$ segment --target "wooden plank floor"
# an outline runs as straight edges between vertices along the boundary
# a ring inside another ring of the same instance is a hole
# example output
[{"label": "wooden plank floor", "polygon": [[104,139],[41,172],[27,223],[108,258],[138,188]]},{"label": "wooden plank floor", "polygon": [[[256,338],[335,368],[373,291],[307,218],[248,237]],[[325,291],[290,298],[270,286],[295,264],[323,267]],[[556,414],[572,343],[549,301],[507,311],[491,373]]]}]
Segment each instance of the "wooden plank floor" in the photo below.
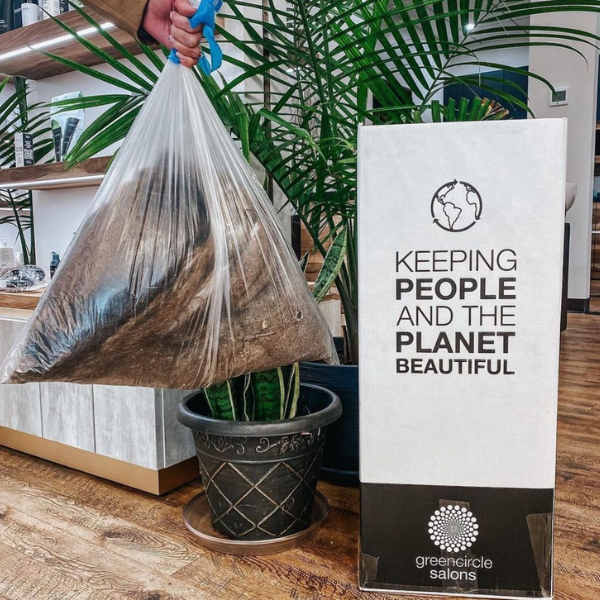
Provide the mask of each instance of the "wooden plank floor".
[{"label": "wooden plank floor", "polygon": [[[371,600],[391,597],[358,592],[356,585],[358,513],[358,492],[325,484],[320,486],[332,504],[331,516],[312,543],[294,551],[271,557],[234,557],[208,552],[198,545],[182,524],[182,507],[198,490],[198,482],[158,498],[15,452],[0,448],[0,600],[94,600],[122,598],[144,600],[318,600]],[[600,316],[569,315],[569,329],[563,337],[559,429],[556,526],[556,600],[597,600],[600,596]]]},{"label": "wooden plank floor", "polygon": [[[590,297],[590,305],[589,310],[593,313],[600,313],[600,279],[592,278],[591,282]],[[600,242],[598,242],[599,252],[600,256]],[[594,273],[593,277],[598,277],[598,275]]]}]

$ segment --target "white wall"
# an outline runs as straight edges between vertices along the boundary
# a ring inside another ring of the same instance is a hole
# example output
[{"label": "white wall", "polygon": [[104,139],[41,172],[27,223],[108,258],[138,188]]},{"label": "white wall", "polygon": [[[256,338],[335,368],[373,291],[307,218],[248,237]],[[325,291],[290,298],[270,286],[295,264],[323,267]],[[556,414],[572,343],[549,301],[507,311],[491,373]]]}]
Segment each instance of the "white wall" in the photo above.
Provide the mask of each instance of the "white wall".
[{"label": "white wall", "polygon": [[[11,224],[0,224],[0,239],[5,239],[9,247],[13,247],[16,253],[21,250],[21,245],[18,239],[18,231],[16,227]],[[9,214],[4,211],[0,211],[0,218]]]},{"label": "white wall", "polygon": [[[569,87],[569,102],[568,106],[554,107],[549,106],[549,92],[546,86],[535,80],[530,80],[530,105],[537,118],[568,118],[568,160],[567,181],[578,185],[578,194],[575,204],[566,216],[571,225],[570,270],[569,279],[569,298],[585,299],[590,297],[591,224],[593,189],[594,155],[598,66],[598,49],[578,43],[577,49],[585,55],[585,59],[573,52],[563,49],[533,47],[530,52],[530,69],[546,78],[557,88]],[[598,18],[587,13],[574,12],[534,17],[531,22],[536,25],[552,25],[586,30],[594,33],[598,32]]]},{"label": "white wall", "polygon": [[80,225],[93,200],[98,187],[90,187],[86,188],[77,188],[39,192],[35,192],[34,203],[34,212],[36,232],[36,245],[37,263],[44,268],[49,266],[52,251],[57,252],[62,258],[75,233]]}]

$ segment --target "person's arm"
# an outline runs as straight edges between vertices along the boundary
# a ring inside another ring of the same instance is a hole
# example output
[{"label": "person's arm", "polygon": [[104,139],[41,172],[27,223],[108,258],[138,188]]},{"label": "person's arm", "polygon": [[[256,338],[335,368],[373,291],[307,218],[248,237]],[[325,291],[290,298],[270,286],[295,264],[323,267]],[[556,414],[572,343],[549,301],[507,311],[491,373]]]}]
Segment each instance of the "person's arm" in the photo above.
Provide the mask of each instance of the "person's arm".
[{"label": "person's arm", "polygon": [[180,62],[186,66],[190,67],[197,63],[201,52],[199,47],[201,40],[200,27],[192,31],[188,19],[197,11],[185,0],[82,0],[83,4],[92,9],[124,31],[144,42],[156,41],[169,48],[176,48]]}]

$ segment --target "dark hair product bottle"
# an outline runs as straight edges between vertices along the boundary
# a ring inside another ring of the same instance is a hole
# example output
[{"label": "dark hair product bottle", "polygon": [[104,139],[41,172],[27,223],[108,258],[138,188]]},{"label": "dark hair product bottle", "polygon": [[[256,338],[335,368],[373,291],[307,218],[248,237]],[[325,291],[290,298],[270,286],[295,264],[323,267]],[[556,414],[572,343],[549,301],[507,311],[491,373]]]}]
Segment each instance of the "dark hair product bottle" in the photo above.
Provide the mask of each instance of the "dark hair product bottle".
[{"label": "dark hair product bottle", "polygon": [[54,275],[58,266],[60,263],[60,258],[58,253],[54,252],[51,253],[52,257],[50,264],[50,277],[52,278]]},{"label": "dark hair product bottle", "polygon": [[12,0],[0,0],[0,34],[5,33],[9,31],[13,28],[13,13]]},{"label": "dark hair product bottle", "polygon": [[13,29],[17,29],[23,27],[22,14],[22,8],[23,0],[12,0],[13,24]]},{"label": "dark hair product bottle", "polygon": [[62,143],[62,155],[63,159],[67,155],[72,138],[76,128],[79,122],[79,119],[75,117],[69,117],[65,127],[65,131]]},{"label": "dark hair product bottle", "polygon": [[55,158],[58,163],[62,160],[61,147],[62,135],[62,131],[60,123],[57,120],[53,119],[51,121],[51,128],[53,137],[55,154]]}]

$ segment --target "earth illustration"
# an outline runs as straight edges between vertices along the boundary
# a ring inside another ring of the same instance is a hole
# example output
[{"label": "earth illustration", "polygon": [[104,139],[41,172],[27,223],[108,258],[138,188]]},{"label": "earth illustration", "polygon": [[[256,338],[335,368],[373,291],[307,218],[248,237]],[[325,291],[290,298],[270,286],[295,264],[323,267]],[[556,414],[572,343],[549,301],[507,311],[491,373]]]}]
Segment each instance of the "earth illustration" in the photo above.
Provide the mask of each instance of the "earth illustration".
[{"label": "earth illustration", "polygon": [[440,187],[432,199],[431,210],[434,221],[438,226],[447,231],[458,232],[465,231],[474,225],[481,216],[482,208],[482,203],[480,194],[470,183],[455,180]]}]

